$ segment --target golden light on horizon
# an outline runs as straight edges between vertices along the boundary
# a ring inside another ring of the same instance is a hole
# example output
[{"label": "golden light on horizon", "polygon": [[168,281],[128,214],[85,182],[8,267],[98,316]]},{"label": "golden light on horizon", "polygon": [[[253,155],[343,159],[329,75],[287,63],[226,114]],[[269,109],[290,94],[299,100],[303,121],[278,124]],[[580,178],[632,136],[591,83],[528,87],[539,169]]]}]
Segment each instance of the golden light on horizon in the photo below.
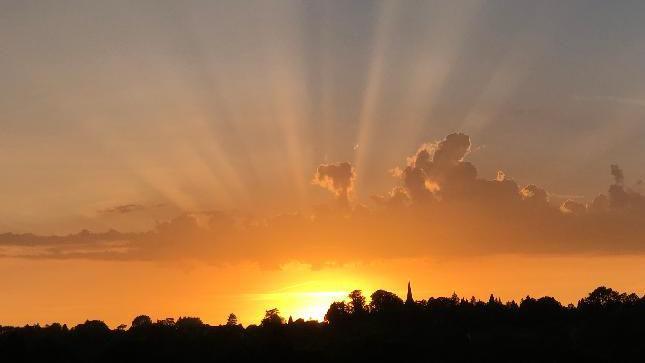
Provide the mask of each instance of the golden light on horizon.
[{"label": "golden light on horizon", "polygon": [[298,319],[323,321],[326,313],[331,303],[337,301],[345,301],[350,291],[301,291],[299,292],[289,292],[263,293],[249,296],[251,300],[256,301],[263,306],[274,306],[279,307],[280,313],[286,318],[291,316],[294,320]]}]

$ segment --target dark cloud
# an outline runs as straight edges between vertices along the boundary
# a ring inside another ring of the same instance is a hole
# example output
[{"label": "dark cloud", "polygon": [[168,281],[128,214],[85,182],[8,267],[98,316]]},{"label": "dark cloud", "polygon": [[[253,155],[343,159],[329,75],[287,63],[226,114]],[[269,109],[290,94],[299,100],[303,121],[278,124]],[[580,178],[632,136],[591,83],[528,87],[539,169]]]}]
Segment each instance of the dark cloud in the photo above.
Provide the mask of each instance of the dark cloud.
[{"label": "dark cloud", "polygon": [[645,214],[645,197],[638,191],[625,186],[624,179],[624,175],[622,170],[619,166],[614,164],[610,167],[611,174],[614,178],[614,183],[609,187],[607,200],[610,208],[615,211],[621,211],[639,214]]},{"label": "dark cloud", "polygon": [[149,208],[149,207],[139,204],[124,204],[105,209],[98,211],[102,214],[126,214],[134,212],[143,211]]},{"label": "dark cloud", "polygon": [[469,187],[475,181],[477,174],[475,167],[469,162],[462,161],[464,157],[469,153],[471,145],[470,139],[466,134],[456,133],[448,136],[443,140],[437,143],[423,145],[409,161],[408,166],[403,170],[402,177],[405,185],[413,199],[419,201],[428,201],[432,195],[438,198],[449,196],[455,193],[459,193],[461,189]]},{"label": "dark cloud", "polygon": [[462,133],[456,133],[448,135],[444,140],[439,142],[433,156],[433,162],[438,165],[449,165],[453,166],[463,161],[463,159],[470,150],[471,144],[470,137]]},{"label": "dark cloud", "polygon": [[377,205],[384,206],[390,208],[398,208],[407,207],[410,203],[410,196],[406,188],[402,187],[395,187],[391,192],[386,195],[381,195],[373,196],[372,199]]},{"label": "dark cloud", "polygon": [[134,233],[122,233],[112,229],[108,231],[96,233],[85,230],[72,234],[60,236],[58,235],[42,236],[29,233],[20,234],[10,233],[6,233],[0,234],[0,245],[31,246],[59,245],[66,244],[72,244],[95,243],[107,242],[132,239],[131,238],[139,234]]},{"label": "dark cloud", "polygon": [[354,182],[356,175],[353,166],[347,162],[340,162],[342,163],[330,164],[323,164],[317,167],[313,182],[316,184],[333,192],[342,203],[347,203],[354,186]]},{"label": "dark cloud", "polygon": [[622,170],[618,165],[614,164],[613,163],[610,167],[611,171],[611,175],[614,177],[616,186],[617,185],[623,185],[624,181],[624,175]]},{"label": "dark cloud", "polygon": [[432,190],[435,189],[435,185],[429,184],[427,183],[428,179],[426,174],[423,169],[412,165],[410,165],[403,170],[402,177],[404,182],[404,186],[407,190],[407,192],[412,199],[416,201],[428,201],[432,196]]},{"label": "dark cloud", "polygon": [[118,259],[124,258],[128,260],[133,241],[137,240],[143,234],[133,233],[123,233],[112,229],[105,232],[92,232],[85,230],[75,234],[42,236],[28,233],[23,234],[7,233],[0,234],[0,257],[52,258],[60,259],[75,258]]}]

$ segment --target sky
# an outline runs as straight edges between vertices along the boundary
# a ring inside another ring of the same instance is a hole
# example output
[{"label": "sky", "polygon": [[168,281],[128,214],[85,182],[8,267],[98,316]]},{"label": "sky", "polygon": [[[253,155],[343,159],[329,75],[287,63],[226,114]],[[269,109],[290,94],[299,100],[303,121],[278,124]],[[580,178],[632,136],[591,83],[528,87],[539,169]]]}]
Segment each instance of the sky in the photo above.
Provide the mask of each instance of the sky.
[{"label": "sky", "polygon": [[645,199],[642,180],[645,176],[645,3],[638,1],[324,1],[4,1],[0,3],[0,164],[5,171],[0,179],[0,253],[1,325],[62,321],[72,324],[97,317],[115,326],[145,312],[158,319],[194,314],[215,325],[234,311],[244,324],[257,322],[267,308],[278,307],[286,316],[321,319],[327,306],[357,287],[368,294],[380,287],[403,295],[410,279],[418,299],[454,293],[485,299],[492,292],[507,300],[547,294],[573,304],[599,284],[645,294]]}]

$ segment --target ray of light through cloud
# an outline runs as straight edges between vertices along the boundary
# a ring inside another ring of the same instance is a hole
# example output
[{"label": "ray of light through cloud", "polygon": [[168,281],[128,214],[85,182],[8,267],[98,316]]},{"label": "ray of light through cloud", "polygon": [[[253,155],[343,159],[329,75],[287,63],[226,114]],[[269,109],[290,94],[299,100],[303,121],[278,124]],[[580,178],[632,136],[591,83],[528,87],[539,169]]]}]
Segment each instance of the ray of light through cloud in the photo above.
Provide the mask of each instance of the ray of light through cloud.
[{"label": "ray of light through cloud", "polygon": [[359,145],[354,160],[354,164],[359,172],[363,169],[365,156],[372,147],[370,144],[375,116],[379,109],[379,102],[381,94],[381,90],[385,68],[385,55],[388,44],[392,41],[390,30],[396,17],[399,4],[395,2],[385,1],[380,1],[378,5],[377,17],[374,21],[374,25],[373,37],[371,41],[369,62],[366,71],[365,86],[363,92],[357,123],[358,123],[358,131],[357,140],[355,144]]}]

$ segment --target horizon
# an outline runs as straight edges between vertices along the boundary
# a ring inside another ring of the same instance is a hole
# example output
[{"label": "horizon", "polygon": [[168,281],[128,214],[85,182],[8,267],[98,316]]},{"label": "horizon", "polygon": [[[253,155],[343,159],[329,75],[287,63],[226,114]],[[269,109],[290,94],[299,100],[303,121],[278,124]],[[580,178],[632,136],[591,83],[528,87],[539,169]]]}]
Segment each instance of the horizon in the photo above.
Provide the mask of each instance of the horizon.
[{"label": "horizon", "polygon": [[[349,269],[353,277],[359,276],[360,284],[334,283],[335,276],[346,274],[347,270],[326,269],[322,277],[314,275],[318,280],[311,279],[312,271],[307,272],[301,277],[302,283],[270,291],[261,287],[262,283],[272,280],[289,280],[294,267],[289,267],[285,270],[273,269],[267,270],[257,266],[251,267],[247,279],[251,281],[256,278],[260,281],[252,285],[252,291],[229,293],[204,291],[184,296],[170,308],[166,307],[169,301],[122,306],[116,311],[112,308],[124,299],[131,301],[142,298],[139,292],[129,296],[116,294],[123,286],[114,287],[103,296],[100,304],[91,296],[83,298],[82,291],[61,290],[64,295],[51,289],[42,293],[42,303],[50,306],[39,311],[40,319],[32,312],[16,309],[17,313],[10,318],[5,314],[0,325],[17,326],[32,324],[44,325],[58,323],[74,326],[88,320],[98,319],[113,327],[130,322],[132,318],[141,314],[149,315],[154,320],[184,316],[199,316],[205,323],[216,325],[225,322],[228,314],[235,313],[242,324],[247,325],[259,322],[267,309],[278,308],[282,314],[298,319],[322,321],[325,313],[332,301],[344,301],[351,290],[359,289],[366,293],[381,289],[394,292],[397,296],[406,296],[406,272],[402,272],[403,267],[411,265],[409,260],[402,260],[392,266],[389,262],[374,262]],[[494,286],[494,281],[513,280],[523,278],[529,281],[536,267],[531,265],[544,263],[544,259],[512,259],[502,256],[492,259],[486,259],[478,265],[482,270],[475,281],[463,280],[460,285],[468,287],[460,289],[450,286],[448,282],[452,272],[465,266],[444,262],[437,274],[435,287],[412,282],[413,295],[419,300],[432,297],[457,295],[486,301],[491,293],[505,301],[519,301],[527,296],[535,297],[552,296],[564,305],[575,304],[597,286],[608,286],[621,291],[638,293],[644,277],[642,270],[638,267],[639,259],[625,266],[623,257],[614,258],[610,273],[599,272],[601,268],[607,268],[608,258],[579,257],[579,265],[574,268],[562,266],[570,264],[570,258],[550,257],[552,271],[547,278],[537,278],[530,288],[518,289],[513,286]],[[180,274],[190,280],[192,274],[203,275],[205,267],[158,266],[152,270],[157,274],[162,270],[176,278],[177,269],[182,269]],[[47,297],[58,293],[57,299],[81,300],[74,305],[74,319],[64,318],[69,314],[65,306],[52,309]],[[379,286],[369,282],[369,271],[385,271],[391,274],[386,283]],[[513,261],[517,270],[507,274],[496,274],[491,267],[501,261]],[[86,276],[82,279],[100,281],[108,273],[112,273],[113,267],[110,263],[102,273]],[[172,289],[163,295],[170,297],[192,289],[173,284]],[[572,273],[575,279],[585,279],[585,284],[578,284],[573,289],[565,272]],[[336,291],[328,287],[343,285],[344,290]],[[427,265],[417,263],[423,272],[427,270]],[[138,288],[139,281],[135,280],[128,283]],[[149,290],[155,290],[163,285],[149,286]],[[125,276],[134,269],[130,268],[122,272]],[[315,294],[323,294],[322,298],[315,299]],[[589,279],[589,268],[594,271]],[[630,277],[625,284],[625,275]],[[123,282],[123,277],[114,280]]]},{"label": "horizon", "polygon": [[[544,299],[553,299],[553,296],[534,296],[526,295],[518,301],[514,299],[504,300],[491,293],[487,299],[478,298],[474,296],[461,296],[454,292],[448,296],[431,296],[427,298],[414,299],[414,291],[411,287],[411,282],[408,283],[406,292],[412,296],[412,305],[419,307],[424,307],[442,299],[447,299],[453,301],[457,304],[461,303],[474,304],[488,304],[492,301],[508,308],[516,308],[521,307],[523,303],[529,300],[540,301]],[[322,323],[330,323],[328,316],[330,310],[336,303],[351,304],[353,299],[352,294],[357,293],[365,298],[364,302],[368,312],[372,313],[371,308],[372,304],[380,303],[373,298],[375,293],[393,294],[403,304],[408,305],[408,300],[403,300],[400,295],[381,289],[376,290],[367,296],[361,289],[355,289],[339,299],[335,299],[325,311],[322,318],[311,316],[307,318],[300,316],[295,318],[291,315],[286,315],[277,308],[267,308],[261,316],[265,319],[269,312],[273,312],[282,319],[281,325],[298,321]],[[243,328],[247,328],[260,326],[263,319],[244,325],[235,313],[231,312],[224,321],[214,324],[204,321],[198,316],[183,315],[160,317],[149,316],[144,312],[133,317],[133,321],[141,317],[149,318],[152,323],[158,323],[171,321],[175,323],[183,319],[198,319],[200,323],[206,326],[224,326],[229,325],[229,321],[233,315],[237,325]],[[645,294],[641,297],[631,292],[620,292],[604,286],[600,286],[579,299],[577,303],[563,303],[556,298],[555,301],[560,304],[560,308],[568,310],[581,308],[581,304],[596,292],[605,288],[622,296],[633,295],[638,299],[645,299]],[[96,321],[105,322],[98,318],[88,318],[76,324],[70,325],[56,321],[43,324],[38,322],[24,325],[24,327],[36,326],[49,327],[59,324],[71,328],[77,325],[81,325]],[[106,323],[107,327],[113,330],[123,330],[123,328],[135,328],[134,323],[130,324],[126,323],[115,324],[111,327]],[[20,327],[22,326],[1,325],[0,328]],[[338,296],[343,292],[334,292]]]}]

